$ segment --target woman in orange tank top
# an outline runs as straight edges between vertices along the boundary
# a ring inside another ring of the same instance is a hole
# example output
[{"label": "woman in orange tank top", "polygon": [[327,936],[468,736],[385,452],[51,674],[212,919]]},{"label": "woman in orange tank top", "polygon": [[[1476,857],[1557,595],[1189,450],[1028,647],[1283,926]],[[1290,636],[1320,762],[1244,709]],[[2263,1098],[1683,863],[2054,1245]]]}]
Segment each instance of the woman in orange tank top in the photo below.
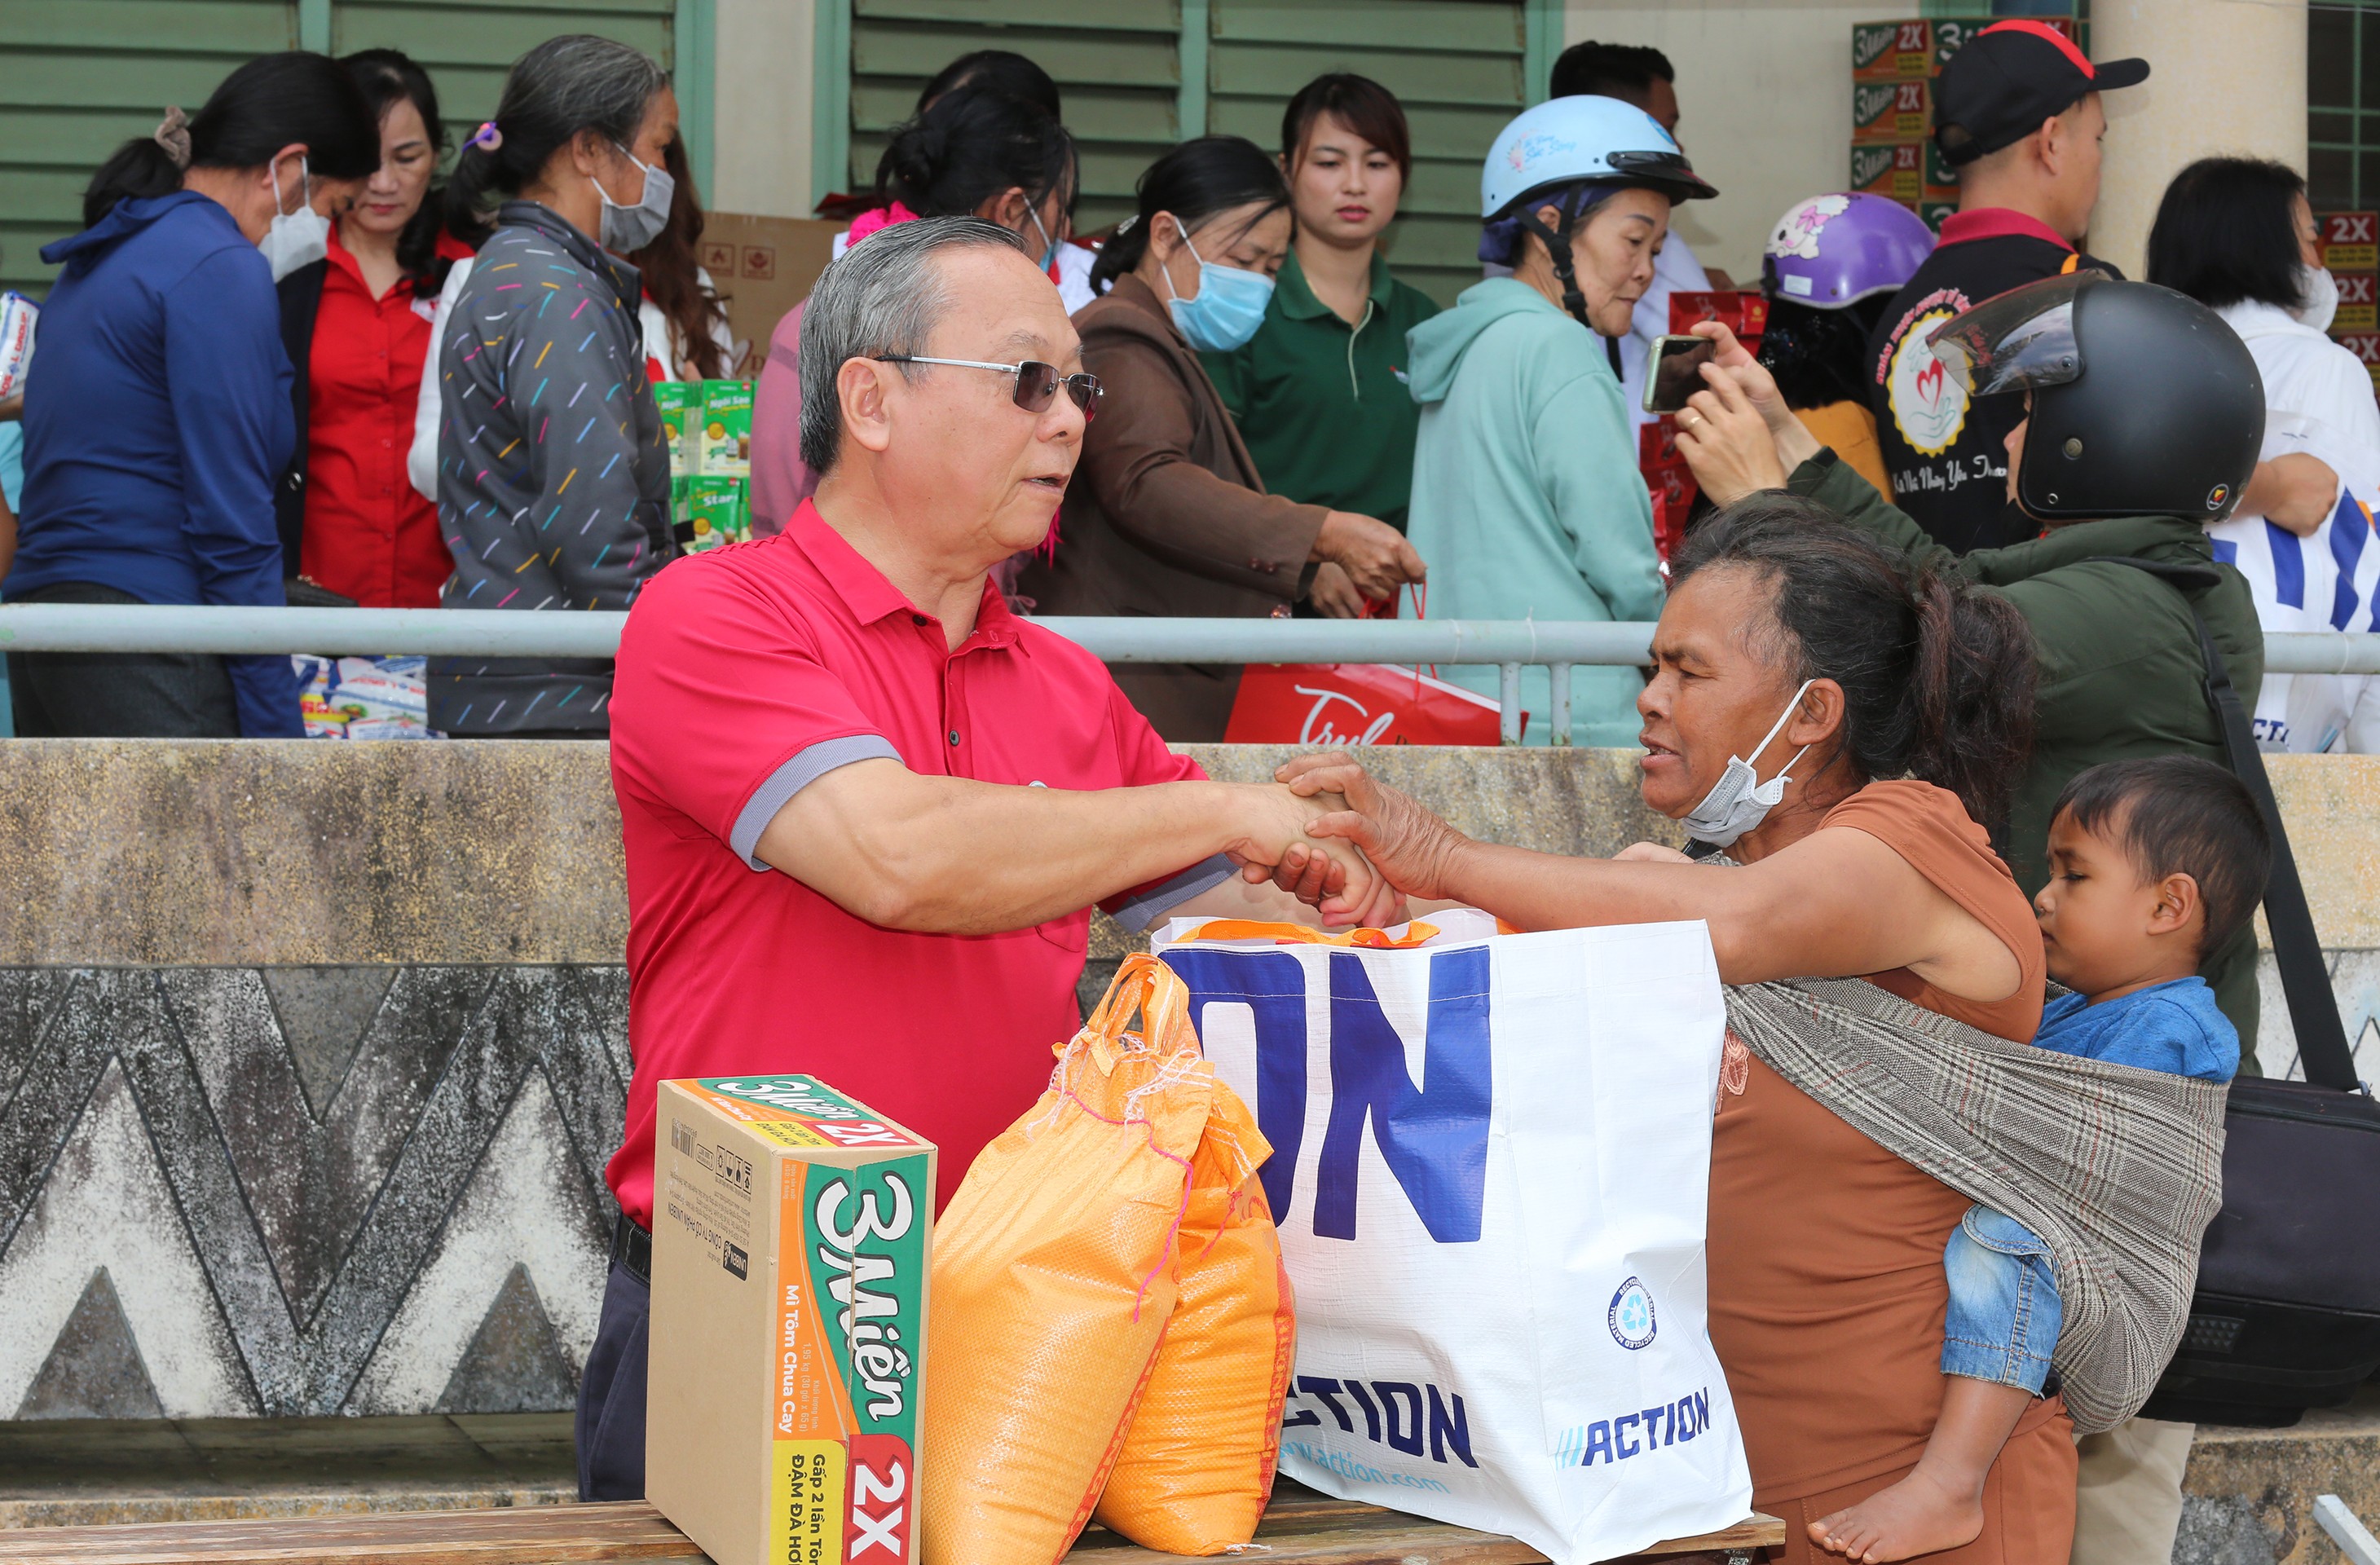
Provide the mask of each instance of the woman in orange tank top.
[{"label": "woman in orange tank top", "polygon": [[[2034,659],[2023,623],[2001,599],[1936,579],[1907,583],[1893,562],[1814,503],[1775,491],[1754,495],[1700,527],[1673,563],[1674,583],[1653,643],[1656,669],[1642,698],[1642,796],[1745,867],[1719,870],[1648,843],[1606,862],[1475,843],[1340,753],[1293,761],[1281,775],[1305,792],[1340,791],[1352,807],[1308,829],[1354,841],[1401,892],[1477,905],[1524,929],[1694,918],[1707,922],[1722,982],[1861,976],[1919,1005],[2014,1041],[2033,1038],[2043,1005],[2043,948],[2030,906],[1976,820],[1999,818],[2030,739]],[[1761,1509],[1790,1520],[1786,1561],[1821,1560],[1807,1524],[1887,1486],[1913,1468],[1940,1410],[1945,1244],[1968,1199],[1886,1151],[1730,1042],[1715,1129],[1708,1243],[1711,1336],[1729,1377]],[[2031,1409],[1974,1501],[1973,1541],[1930,1557],[1952,1565],[2065,1565],[2073,1524],[2076,1466],[2068,1421],[2054,1396]],[[1293,854],[1282,880],[1320,874]]]}]

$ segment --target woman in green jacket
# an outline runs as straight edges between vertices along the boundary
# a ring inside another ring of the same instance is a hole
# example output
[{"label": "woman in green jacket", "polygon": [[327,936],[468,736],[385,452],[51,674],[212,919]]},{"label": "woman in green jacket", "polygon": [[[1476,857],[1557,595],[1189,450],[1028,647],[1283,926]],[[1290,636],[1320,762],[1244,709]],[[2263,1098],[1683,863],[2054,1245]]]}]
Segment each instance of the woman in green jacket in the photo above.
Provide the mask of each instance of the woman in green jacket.
[{"label": "woman in green jacket", "polygon": [[[1296,231],[1260,328],[1247,345],[1201,358],[1269,489],[1295,501],[1368,516],[1405,530],[1418,411],[1407,389],[1406,333],[1439,309],[1427,295],[1392,276],[1379,246],[1411,174],[1410,135],[1402,106],[1389,90],[1362,76],[1333,72],[1313,79],[1291,100],[1283,115],[1281,164],[1290,185]],[[1314,612],[1337,617],[1360,616],[1366,601],[1342,566],[1325,562],[1316,572],[1307,601]]]},{"label": "woman in green jacket", "polygon": [[[1650,283],[1672,200],[1713,193],[1651,115],[1614,99],[1585,96],[1554,99],[1522,114],[1500,136],[1483,170],[1481,260],[1512,267],[1513,275],[1482,282],[1410,334],[1412,393],[1422,406],[1408,533],[1432,570],[1429,615],[1440,619],[1650,621],[1658,618],[1664,594],[1646,487],[1637,468],[1635,423],[1625,406],[1612,342],[1629,331],[1633,308]],[[1573,738],[1582,745],[1625,746],[1637,742],[1640,674],[1629,668],[1579,668],[1572,675]],[[1544,669],[1524,669],[1522,689],[1531,743],[1550,741],[1550,688]],[[1447,677],[1488,695],[1498,688],[1495,669],[1450,669]]]}]

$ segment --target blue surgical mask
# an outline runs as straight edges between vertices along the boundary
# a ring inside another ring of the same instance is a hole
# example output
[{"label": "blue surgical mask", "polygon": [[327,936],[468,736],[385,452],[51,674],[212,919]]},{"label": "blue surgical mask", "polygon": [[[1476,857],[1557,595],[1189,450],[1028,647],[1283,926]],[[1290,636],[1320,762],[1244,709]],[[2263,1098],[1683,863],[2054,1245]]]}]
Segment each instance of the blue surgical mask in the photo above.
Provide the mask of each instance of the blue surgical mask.
[{"label": "blue surgical mask", "polygon": [[1189,240],[1187,229],[1177,222],[1184,246],[1199,264],[1198,295],[1185,301],[1175,295],[1169,273],[1166,277],[1171,319],[1195,349],[1214,352],[1230,352],[1248,343],[1261,325],[1275,285],[1273,278],[1243,269],[1204,261]]},{"label": "blue surgical mask", "polygon": [[1042,236],[1045,247],[1038,263],[1043,273],[1049,273],[1055,263],[1058,249],[1058,241],[1050,235],[1039,217],[1038,211],[1028,206],[1028,214],[1032,219],[1037,231]]},{"label": "blue surgical mask", "polygon": [[1706,795],[1682,820],[1690,839],[1722,848],[1730,847],[1742,836],[1757,826],[1781,799],[1792,770],[1808,751],[1805,746],[1767,783],[1757,782],[1756,762],[1791,720],[1803,696],[1815,681],[1805,681],[1749,758],[1730,756],[1725,771]]},{"label": "blue surgical mask", "polygon": [[591,180],[601,202],[599,241],[604,249],[624,256],[651,243],[666,225],[674,195],[674,178],[662,168],[647,165],[622,147],[622,155],[644,172],[644,184],[639,200],[632,205],[623,205],[613,200],[600,181]]}]

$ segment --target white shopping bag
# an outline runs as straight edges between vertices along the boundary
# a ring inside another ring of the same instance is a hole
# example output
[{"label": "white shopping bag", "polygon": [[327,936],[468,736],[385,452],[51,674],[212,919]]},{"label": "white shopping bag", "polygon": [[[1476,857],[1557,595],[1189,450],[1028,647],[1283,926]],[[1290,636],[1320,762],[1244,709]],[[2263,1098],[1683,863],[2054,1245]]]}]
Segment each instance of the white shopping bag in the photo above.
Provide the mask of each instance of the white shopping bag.
[{"label": "white shopping bag", "polygon": [[1614,1559],[1655,1542],[1730,1526],[1750,1512],[1751,1483],[1726,1384],[1708,1341],[1704,1250],[1712,1119],[1724,1029],[1722,999],[1706,930],[1699,921],[1500,936],[1487,915],[1465,910],[1428,916],[1439,933],[1411,949],[1368,949],[1211,936],[1262,928],[1172,920],[1152,944],[1191,989],[1194,1023],[1217,1072],[1251,1103],[1275,1154],[1261,1172],[1296,1294],[1299,1341],[1283,1429],[1281,1472],[1322,1490],[1521,1539],[1560,1565]]}]

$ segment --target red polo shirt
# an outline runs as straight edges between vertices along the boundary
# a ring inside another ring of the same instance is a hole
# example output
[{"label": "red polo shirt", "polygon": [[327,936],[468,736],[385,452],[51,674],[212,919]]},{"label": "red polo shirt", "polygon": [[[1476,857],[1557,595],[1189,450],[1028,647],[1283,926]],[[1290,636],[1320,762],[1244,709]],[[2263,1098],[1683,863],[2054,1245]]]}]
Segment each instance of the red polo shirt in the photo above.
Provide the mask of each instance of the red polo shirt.
[{"label": "red polo shirt", "polygon": [[[759,1073],[808,1073],[934,1140],[941,1151],[940,1197],[946,1202],[980,1147],[1031,1106],[1050,1077],[1052,1049],[1080,1025],[1075,991],[1087,941],[1088,908],[1027,929],[982,938],[906,933],[873,927],[752,855],[764,827],[798,790],[834,767],[870,758],[894,758],[916,772],[1080,791],[1201,779],[1196,763],[1172,754],[1094,657],[1013,613],[988,584],[974,633],[953,653],[938,620],[918,612],[805,502],[780,536],[680,559],[640,591],[622,638],[612,705],[611,763],[623,821],[629,907],[630,1042],[634,1062],[623,1145],[606,1172],[625,1212],[650,1228],[658,1080]],[[1220,857],[1116,899],[1109,910],[1134,926],[1229,876]]]}]

